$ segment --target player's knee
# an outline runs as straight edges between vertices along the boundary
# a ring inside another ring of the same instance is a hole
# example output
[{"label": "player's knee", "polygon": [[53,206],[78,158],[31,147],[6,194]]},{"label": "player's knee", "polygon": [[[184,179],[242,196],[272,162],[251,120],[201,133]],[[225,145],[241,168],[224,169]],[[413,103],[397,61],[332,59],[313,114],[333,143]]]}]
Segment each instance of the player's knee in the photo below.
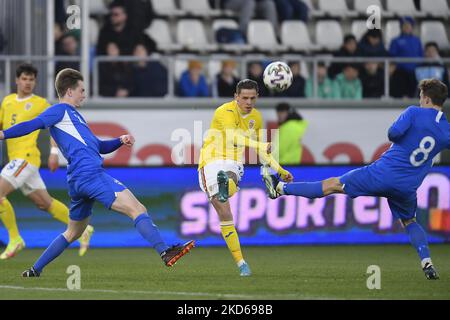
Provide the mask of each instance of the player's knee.
[{"label": "player's knee", "polygon": [[416,218],[413,218],[409,219],[402,219],[400,220],[403,227],[405,228],[409,225],[416,222]]}]

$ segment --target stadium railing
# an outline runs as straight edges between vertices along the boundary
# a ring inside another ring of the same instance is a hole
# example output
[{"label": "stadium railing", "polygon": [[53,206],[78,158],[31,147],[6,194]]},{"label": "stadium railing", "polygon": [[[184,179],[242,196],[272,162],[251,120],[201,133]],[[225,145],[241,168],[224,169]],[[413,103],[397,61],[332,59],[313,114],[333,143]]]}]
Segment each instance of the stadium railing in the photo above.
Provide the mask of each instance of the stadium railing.
[{"label": "stadium railing", "polygon": [[[205,108],[210,107],[212,102],[219,103],[228,99],[215,96],[202,98],[183,98],[175,95],[175,85],[177,81],[175,71],[175,61],[181,61],[198,60],[206,64],[212,61],[220,62],[226,60],[232,60],[237,61],[239,77],[243,78],[247,76],[247,63],[254,61],[268,62],[278,60],[299,62],[308,65],[309,75],[314,81],[314,98],[299,98],[277,97],[260,98],[259,103],[260,108],[271,107],[280,100],[293,102],[298,105],[313,107],[340,108],[344,107],[349,108],[380,107],[393,108],[410,103],[417,103],[417,98],[409,99],[402,98],[398,99],[391,97],[389,90],[390,86],[389,63],[424,63],[439,62],[446,66],[450,66],[450,58],[433,59],[417,58],[371,57],[344,58],[325,55],[309,57],[295,54],[272,56],[260,54],[239,56],[221,55],[212,55],[208,56],[191,54],[181,55],[153,55],[146,58],[131,56],[112,57],[108,56],[97,56],[93,58],[89,77],[92,76],[92,95],[90,95],[90,106],[123,107],[125,101],[127,106],[152,108],[152,106],[163,106],[179,108],[194,104],[199,108]],[[165,65],[168,71],[168,93],[165,97],[159,98],[147,97],[143,98],[133,97],[120,98],[114,97],[104,97],[99,95],[99,63],[118,61],[129,62],[144,61],[157,61]],[[318,63],[324,63],[328,66],[334,63],[342,63],[361,64],[366,62],[380,62],[384,73],[384,95],[380,98],[370,99],[364,98],[360,100],[340,99],[322,99],[317,97],[317,86],[318,82],[316,74]],[[3,78],[0,73],[0,83],[4,83],[4,95],[12,90],[12,85],[14,78],[14,66],[21,62],[45,62],[48,66],[61,61],[80,62],[80,57],[56,56],[50,56],[0,55],[0,70],[4,67]],[[54,81],[53,67],[49,67],[44,70],[40,70],[46,82],[46,93],[39,93],[46,96],[51,101],[56,101],[53,85]],[[212,78],[216,75],[208,75],[210,85]]]}]

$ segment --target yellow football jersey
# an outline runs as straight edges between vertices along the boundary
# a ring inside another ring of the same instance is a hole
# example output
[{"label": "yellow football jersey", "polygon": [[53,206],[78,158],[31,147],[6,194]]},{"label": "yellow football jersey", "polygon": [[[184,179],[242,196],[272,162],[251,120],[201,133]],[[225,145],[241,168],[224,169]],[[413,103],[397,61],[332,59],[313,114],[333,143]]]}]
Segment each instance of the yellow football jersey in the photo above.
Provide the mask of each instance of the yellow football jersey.
[{"label": "yellow football jersey", "polygon": [[218,160],[233,160],[241,163],[243,159],[244,147],[232,143],[224,136],[228,135],[228,139],[233,132],[238,132],[242,135],[256,141],[261,141],[260,136],[263,125],[263,121],[261,113],[254,108],[249,114],[242,114],[235,99],[233,101],[224,104],[217,108],[214,114],[209,131],[204,141],[200,154],[199,169],[203,167],[210,162]]},{"label": "yellow football jersey", "polygon": [[[46,109],[50,106],[46,99],[35,95],[29,97],[24,99],[19,99],[16,94],[10,94],[3,99],[0,110],[0,124],[2,125],[2,129],[5,130],[16,124],[34,119]],[[9,160],[16,159],[23,159],[33,165],[39,167],[41,162],[40,156],[40,152],[37,146],[37,141],[40,131],[39,129],[25,136],[6,140]]]}]

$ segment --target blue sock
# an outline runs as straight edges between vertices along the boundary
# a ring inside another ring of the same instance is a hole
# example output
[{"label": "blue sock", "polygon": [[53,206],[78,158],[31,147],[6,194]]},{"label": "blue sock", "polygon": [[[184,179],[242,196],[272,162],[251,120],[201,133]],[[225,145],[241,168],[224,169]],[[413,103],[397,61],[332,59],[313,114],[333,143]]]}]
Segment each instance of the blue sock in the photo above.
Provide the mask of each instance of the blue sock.
[{"label": "blue sock", "polygon": [[157,226],[153,222],[150,217],[147,213],[143,213],[134,220],[135,226],[138,231],[142,236],[142,237],[146,239],[156,251],[160,254],[167,250],[169,247],[162,238],[159,231]]},{"label": "blue sock", "polygon": [[39,258],[34,265],[33,268],[40,273],[42,272],[43,268],[61,254],[70,244],[63,235],[64,234],[60,234],[48,247],[44,252]]},{"label": "blue sock", "polygon": [[406,226],[406,232],[408,233],[411,244],[414,246],[421,260],[425,259],[426,258],[430,258],[430,254],[426,234],[422,227],[416,222],[413,222]]},{"label": "blue sock", "polygon": [[284,194],[300,196],[312,199],[316,198],[320,198],[324,196],[322,188],[322,181],[315,182],[304,182],[286,183],[283,187]]}]

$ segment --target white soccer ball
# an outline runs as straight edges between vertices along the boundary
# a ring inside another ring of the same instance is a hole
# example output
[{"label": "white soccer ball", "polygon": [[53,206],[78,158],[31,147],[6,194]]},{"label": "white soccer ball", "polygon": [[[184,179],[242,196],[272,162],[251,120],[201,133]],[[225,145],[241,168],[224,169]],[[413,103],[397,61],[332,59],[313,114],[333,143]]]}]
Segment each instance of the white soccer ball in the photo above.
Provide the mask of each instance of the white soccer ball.
[{"label": "white soccer ball", "polygon": [[287,89],[291,86],[293,79],[293,75],[291,70],[289,66],[285,63],[280,61],[276,61],[269,64],[265,69],[263,75],[263,80],[266,87],[270,90],[279,92],[283,91]]}]

